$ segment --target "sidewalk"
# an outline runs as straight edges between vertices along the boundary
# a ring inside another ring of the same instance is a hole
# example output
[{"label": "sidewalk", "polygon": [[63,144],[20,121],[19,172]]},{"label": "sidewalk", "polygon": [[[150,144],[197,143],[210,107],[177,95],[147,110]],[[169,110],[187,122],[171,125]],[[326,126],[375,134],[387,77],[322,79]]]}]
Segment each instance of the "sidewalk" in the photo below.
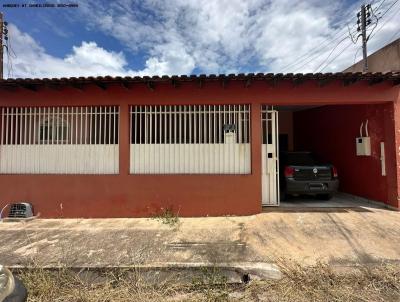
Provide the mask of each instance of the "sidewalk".
[{"label": "sidewalk", "polygon": [[172,227],[154,219],[145,218],[133,219],[39,219],[28,222],[0,222],[0,263],[7,266],[25,266],[36,265],[50,267],[64,266],[77,267],[98,267],[135,266],[152,267],[218,265],[259,265],[273,263],[279,258],[289,258],[304,264],[313,264],[318,261],[323,261],[340,266],[374,263],[384,261],[400,261],[400,212],[372,208],[330,209],[320,212],[272,211],[253,216],[241,217],[179,218],[178,224]]}]

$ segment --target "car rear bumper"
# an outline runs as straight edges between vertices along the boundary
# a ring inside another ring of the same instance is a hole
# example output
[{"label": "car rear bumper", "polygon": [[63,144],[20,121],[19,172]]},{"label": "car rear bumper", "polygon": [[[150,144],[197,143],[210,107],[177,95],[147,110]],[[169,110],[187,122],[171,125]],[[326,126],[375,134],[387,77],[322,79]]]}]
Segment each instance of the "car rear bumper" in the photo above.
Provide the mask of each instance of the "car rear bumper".
[{"label": "car rear bumper", "polygon": [[339,179],[335,179],[327,181],[326,180],[322,181],[300,181],[292,179],[286,179],[286,193],[291,194],[332,194],[337,192],[339,184]]}]

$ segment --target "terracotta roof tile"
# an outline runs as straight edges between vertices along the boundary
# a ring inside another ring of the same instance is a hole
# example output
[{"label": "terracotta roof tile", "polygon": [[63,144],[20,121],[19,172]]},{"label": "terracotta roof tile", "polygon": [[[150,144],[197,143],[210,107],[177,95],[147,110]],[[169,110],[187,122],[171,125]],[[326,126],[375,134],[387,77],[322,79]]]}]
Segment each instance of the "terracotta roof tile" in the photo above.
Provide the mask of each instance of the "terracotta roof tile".
[{"label": "terracotta roof tile", "polygon": [[369,72],[365,73],[358,72],[354,73],[348,72],[338,72],[336,73],[308,73],[304,74],[300,73],[293,74],[293,73],[284,74],[280,73],[250,73],[246,74],[242,73],[236,74],[221,74],[179,75],[181,76],[175,75],[170,76],[166,75],[158,76],[133,76],[135,77],[127,76],[123,77],[119,76],[112,77],[112,76],[83,77],[41,78],[13,78],[0,80],[0,87],[4,86],[30,84],[30,85],[51,84],[60,84],[77,83],[81,84],[94,83],[116,83],[124,81],[125,82],[167,82],[172,80],[177,81],[191,81],[199,79],[213,81],[227,78],[231,80],[242,80],[255,79],[259,80],[268,79],[280,79],[301,81],[304,80],[347,80],[351,79],[360,80],[390,80],[398,84],[400,80],[400,72],[391,72],[383,73],[379,72],[373,73]]}]

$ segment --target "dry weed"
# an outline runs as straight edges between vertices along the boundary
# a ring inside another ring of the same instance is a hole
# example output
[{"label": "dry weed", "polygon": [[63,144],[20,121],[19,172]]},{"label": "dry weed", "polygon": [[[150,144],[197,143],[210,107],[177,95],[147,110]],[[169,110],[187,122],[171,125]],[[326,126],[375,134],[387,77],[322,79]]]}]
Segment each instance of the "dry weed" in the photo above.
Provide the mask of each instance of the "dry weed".
[{"label": "dry weed", "polygon": [[246,285],[242,284],[227,284],[227,280],[221,275],[217,269],[208,269],[203,272],[204,278],[196,279],[187,284],[179,284],[173,280],[154,282],[144,279],[140,271],[133,269],[104,270],[95,274],[90,274],[86,271],[76,272],[63,268],[56,270],[49,270],[37,268],[20,270],[16,272],[27,287],[29,292],[29,301],[41,302],[46,301],[80,301],[84,302],[101,301],[210,301],[336,301],[400,301],[400,266],[396,264],[386,264],[370,267],[361,267],[345,272],[338,272],[328,265],[320,263],[310,267],[304,267],[297,263],[280,259],[278,263],[284,276],[281,280],[253,281]]}]

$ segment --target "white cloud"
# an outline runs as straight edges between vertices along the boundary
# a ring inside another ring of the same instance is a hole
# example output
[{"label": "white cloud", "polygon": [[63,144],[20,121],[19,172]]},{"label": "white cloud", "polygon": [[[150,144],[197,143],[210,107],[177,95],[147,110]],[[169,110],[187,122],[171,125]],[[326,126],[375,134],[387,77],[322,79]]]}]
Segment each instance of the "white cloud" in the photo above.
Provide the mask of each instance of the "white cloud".
[{"label": "white cloud", "polygon": [[80,46],[73,46],[72,52],[64,58],[59,58],[49,55],[44,48],[37,43],[32,37],[25,33],[23,33],[15,26],[11,24],[9,28],[12,39],[12,47],[17,57],[11,57],[12,61],[12,70],[8,61],[5,72],[6,76],[11,71],[10,77],[36,77],[40,78],[45,77],[67,77],[109,75],[118,75],[135,74],[135,71],[126,69],[127,63],[123,54],[119,52],[108,51],[100,47],[94,42],[85,42],[84,40]]},{"label": "white cloud", "polygon": [[68,55],[64,60],[67,63],[71,64],[85,68],[89,68],[92,66],[100,65],[102,67],[109,69],[120,70],[125,64],[126,66],[126,61],[122,53],[109,52],[102,48],[97,46],[96,42],[82,42],[82,45],[78,47],[73,46],[73,53]]},{"label": "white cloud", "polygon": [[[339,71],[353,63],[355,53],[359,45],[350,45],[350,39],[345,39],[328,58],[330,51],[347,33],[347,23],[352,27],[356,21],[356,16],[361,0],[351,4],[346,0],[330,1],[307,0],[303,1],[283,0],[172,0],[168,1],[158,0],[150,0],[138,1],[123,0],[99,7],[97,2],[86,1],[82,2],[80,11],[89,22],[89,27],[96,28],[100,27],[104,32],[117,38],[134,52],[141,50],[148,54],[149,58],[148,62],[159,62],[160,69],[147,67],[143,72],[168,73],[189,73],[192,65],[200,72],[213,73],[236,71],[265,71],[280,72],[283,67],[294,61],[300,56],[312,52],[316,52],[310,61],[292,66],[283,71],[290,72]],[[381,47],[389,35],[394,33],[400,29],[400,24],[393,19],[385,25],[386,31],[381,31],[370,43],[371,52]],[[388,1],[380,7],[383,13],[394,1]],[[391,12],[395,12],[400,7],[400,2],[392,8]],[[182,55],[169,57],[168,53],[178,53]],[[388,13],[380,23],[390,16]],[[103,22],[105,16],[107,22]]]},{"label": "white cloud", "polygon": [[[90,29],[101,28],[105,33],[113,36],[129,47],[134,52],[141,50],[148,54],[147,67],[141,72],[161,74],[165,73],[170,74],[189,73],[196,69],[202,72],[213,73],[232,71],[239,71],[252,60],[262,66],[267,66],[269,49],[277,48],[276,37],[281,35],[280,25],[291,18],[285,18],[285,10],[290,10],[290,2],[283,6],[276,1],[268,2],[256,0],[249,1],[233,0],[220,0],[216,1],[202,0],[193,1],[181,0],[172,0],[167,2],[158,0],[138,1],[120,1],[94,9],[94,2],[82,2],[80,11],[88,21]],[[274,7],[283,7],[276,16]],[[155,62],[156,66],[150,68],[149,64]],[[306,22],[307,16],[303,16],[303,21]],[[106,18],[107,22],[99,21]],[[292,30],[291,35],[297,35]],[[309,16],[312,12],[310,8]],[[290,31],[290,26],[286,28]]]},{"label": "white cloud", "polygon": [[157,55],[146,60],[146,65],[145,69],[137,72],[140,75],[153,75],[157,74],[160,75],[177,73],[178,74],[187,74],[191,72],[195,67],[195,62],[192,56],[189,55],[185,50],[184,45],[180,45],[179,43],[168,43],[160,46],[157,50]]},{"label": "white cloud", "polygon": [[[21,76],[35,76],[124,75],[138,75],[189,74],[194,72],[211,73],[254,72],[291,72],[340,71],[353,63],[356,50],[361,44],[351,45],[350,39],[346,39],[347,23],[351,26],[355,24],[359,3],[354,3],[349,7],[348,1],[341,0],[336,2],[312,0],[303,1],[283,0],[169,0],[121,0],[106,2],[100,5],[98,1],[80,1],[78,11],[71,12],[71,18],[85,20],[87,29],[102,32],[119,40],[133,54],[145,54],[145,66],[140,70],[130,70],[123,53],[109,51],[92,42],[84,42],[79,46],[72,47],[71,53],[64,58],[57,58],[49,55],[27,35],[16,30],[18,39],[15,43],[20,45],[19,56],[14,65],[15,73]],[[399,1],[379,23],[377,30],[385,21],[389,20],[369,43],[369,54],[383,46],[400,28],[395,16],[400,8]],[[381,11],[385,11],[394,1],[382,4]],[[329,55],[332,49],[342,38],[343,42]],[[304,56],[311,53],[311,57]]]},{"label": "white cloud", "polygon": [[17,57],[11,56],[11,64],[6,58],[5,75],[10,74],[10,77],[19,77],[23,78],[28,77],[42,78],[47,77],[68,77],[91,76],[104,76],[108,75],[115,76],[122,76],[127,75],[134,76],[138,75],[171,74],[175,72],[182,74],[190,73],[195,67],[195,63],[192,57],[187,54],[183,45],[179,45],[179,42],[173,42],[162,45],[158,50],[160,55],[147,59],[145,68],[142,70],[132,70],[127,67],[128,65],[123,52],[117,52],[109,51],[99,46],[94,42],[89,42],[83,41],[80,46],[73,46],[71,53],[64,58],[59,58],[48,54],[44,48],[40,45],[29,35],[20,31],[16,26],[10,23],[9,28],[12,39],[12,48]]}]

